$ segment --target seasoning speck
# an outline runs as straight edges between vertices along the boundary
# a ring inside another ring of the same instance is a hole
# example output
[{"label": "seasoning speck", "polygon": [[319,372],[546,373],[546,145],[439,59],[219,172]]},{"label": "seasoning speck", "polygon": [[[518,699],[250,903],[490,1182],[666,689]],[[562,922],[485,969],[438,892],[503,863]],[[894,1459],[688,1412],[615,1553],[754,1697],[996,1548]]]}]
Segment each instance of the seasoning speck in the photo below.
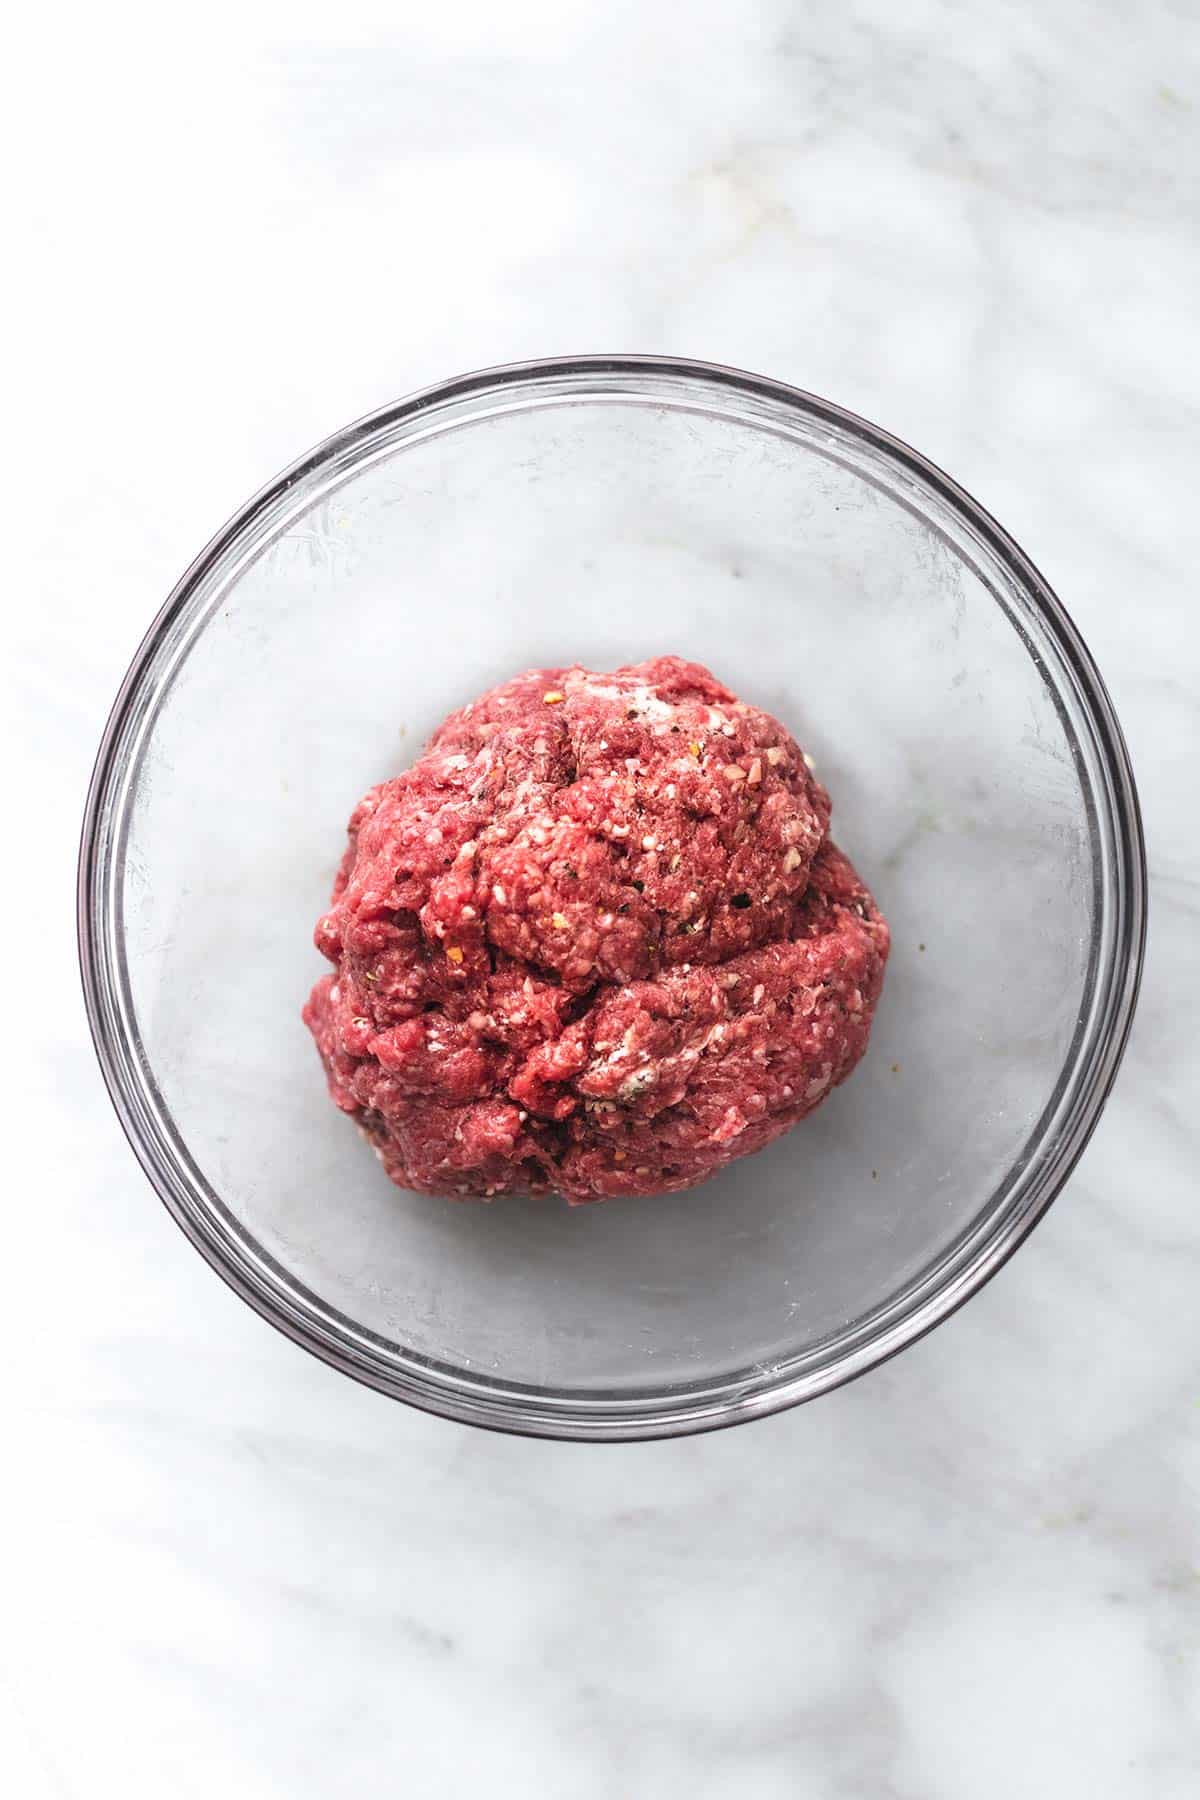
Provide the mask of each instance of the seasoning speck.
[{"label": "seasoning speck", "polygon": [[464,961],[464,953],[462,949],[453,945],[446,948],[446,957],[452,964],[459,965]]}]

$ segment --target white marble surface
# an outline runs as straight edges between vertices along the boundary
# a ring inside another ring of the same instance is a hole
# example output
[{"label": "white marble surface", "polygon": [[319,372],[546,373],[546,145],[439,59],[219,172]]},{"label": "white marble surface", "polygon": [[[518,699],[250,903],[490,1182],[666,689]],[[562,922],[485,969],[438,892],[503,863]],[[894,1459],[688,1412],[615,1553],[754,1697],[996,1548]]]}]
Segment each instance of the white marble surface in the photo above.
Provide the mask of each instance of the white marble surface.
[{"label": "white marble surface", "polygon": [[[730,1800],[1182,1800],[1200,1790],[1200,1227],[1196,1123],[1198,534],[1200,18],[1191,0],[963,7],[948,0],[678,7],[478,0],[461,6],[210,10],[191,42],[127,8],[53,15],[7,57],[17,269],[9,278],[5,627],[17,684],[4,727],[31,762],[9,795],[10,1173],[6,1202],[4,1419],[12,1450],[1,1492],[5,1627],[0,1653],[0,1781],[13,1796],[238,1796],[285,1800],[356,1793]],[[575,348],[663,349],[742,364],[823,392],[890,426],[959,476],[1026,544],[1073,611],[1109,679],[1141,780],[1153,876],[1152,944],[1141,1011],[1117,1094],[1069,1189],[1003,1275],[936,1334],[860,1384],[793,1414],[707,1439],[605,1450],[491,1438],[418,1416],[346,1382],[274,1335],[209,1273],[147,1189],[110,1115],[85,1037],[72,942],[73,838],[95,739],[135,640],[183,564],[244,495],[328,429],[425,380],[488,362]]]}]

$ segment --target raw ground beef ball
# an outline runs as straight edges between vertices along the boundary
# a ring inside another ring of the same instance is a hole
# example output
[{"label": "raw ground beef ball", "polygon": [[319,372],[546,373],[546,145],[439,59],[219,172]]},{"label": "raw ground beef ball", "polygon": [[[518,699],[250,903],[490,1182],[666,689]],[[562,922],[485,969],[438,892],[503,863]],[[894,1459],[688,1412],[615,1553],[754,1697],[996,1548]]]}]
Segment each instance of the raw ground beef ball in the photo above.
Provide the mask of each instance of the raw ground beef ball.
[{"label": "raw ground beef ball", "polygon": [[371,1139],[388,1175],[403,1187],[454,1197],[557,1191],[574,1203],[687,1188],[772,1140],[816,1107],[863,1056],[888,954],[888,927],[852,866],[828,838],[830,800],[780,723],[741,701],[701,666],[668,656],[601,675],[580,668],[527,671],[447,718],[413,768],[371,790],[355,808],[331,906],[314,937],[335,970],[318,982],[304,1010],[336,1101]]}]

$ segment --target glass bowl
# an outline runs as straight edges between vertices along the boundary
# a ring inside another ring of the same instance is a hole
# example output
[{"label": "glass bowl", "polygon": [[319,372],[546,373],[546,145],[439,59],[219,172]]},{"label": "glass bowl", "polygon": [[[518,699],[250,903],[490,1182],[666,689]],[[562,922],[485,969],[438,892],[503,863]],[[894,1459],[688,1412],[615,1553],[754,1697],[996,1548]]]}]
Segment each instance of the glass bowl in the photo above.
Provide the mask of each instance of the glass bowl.
[{"label": "glass bowl", "polygon": [[[1057,599],[1007,534],[952,481],[886,432],[812,395],[721,367],[657,358],[584,356],[465,375],[399,402],[333,436],[247,504],[188,569],[138,651],[107,725],[87,805],[78,891],[83,982],[99,1058],[120,1118],[153,1185],[207,1260],[266,1318],[336,1367],[400,1399],[462,1421],[544,1436],[605,1439],[663,1436],[743,1421],[817,1395],[889,1356],[935,1325],[995,1271],[1057,1194],[1093,1129],[1120,1059],[1135,1002],[1144,936],[1145,863],[1134,783],[1116,717],[1088,652]],[[834,831],[877,895],[894,932],[888,977],[865,1062],[819,1111],[773,1146],[689,1193],[570,1209],[557,1198],[456,1204],[396,1190],[327,1093],[299,1008],[323,964],[311,944],[359,794],[409,761],[444,713],[521,667],[579,662],[602,669],[671,651],[697,660],[787,723],[812,755],[834,799]]]}]

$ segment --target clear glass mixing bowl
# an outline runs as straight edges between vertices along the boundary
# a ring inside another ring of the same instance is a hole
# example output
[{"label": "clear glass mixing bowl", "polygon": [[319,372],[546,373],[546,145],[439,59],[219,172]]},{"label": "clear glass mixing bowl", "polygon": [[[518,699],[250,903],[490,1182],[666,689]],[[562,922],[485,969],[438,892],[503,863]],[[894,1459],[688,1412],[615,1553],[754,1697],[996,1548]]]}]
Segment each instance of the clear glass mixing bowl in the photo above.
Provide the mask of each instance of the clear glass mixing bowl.
[{"label": "clear glass mixing bowl", "polygon": [[[1116,1070],[1135,1003],[1144,931],[1145,861],[1133,778],[1111,703],[1077,631],[1023,552],[955,483],[885,432],[818,398],[725,368],[654,358],[569,358],[468,375],[390,406],[326,441],[247,505],[199,556],[157,617],[122,687],[101,747],[85,819],[79,897],[84,986],[99,1057],[121,1120],[151,1181],[199,1250],[262,1315],[335,1366],[399,1398],[463,1421],[554,1437],[655,1437],[734,1423],[816,1395],[877,1363],[937,1323],[999,1267],[1060,1189],[1094,1125]],[[893,928],[893,954],[869,1053],[853,1078],[792,1134],[692,1193],[569,1209],[556,1199],[460,1205],[397,1191],[332,1103],[298,1009],[323,964],[311,944],[358,795],[412,758],[443,713],[520,667],[580,662],[600,669],[669,651],[695,658],[787,723],[811,752],[834,798],[834,830],[878,896]]]}]

